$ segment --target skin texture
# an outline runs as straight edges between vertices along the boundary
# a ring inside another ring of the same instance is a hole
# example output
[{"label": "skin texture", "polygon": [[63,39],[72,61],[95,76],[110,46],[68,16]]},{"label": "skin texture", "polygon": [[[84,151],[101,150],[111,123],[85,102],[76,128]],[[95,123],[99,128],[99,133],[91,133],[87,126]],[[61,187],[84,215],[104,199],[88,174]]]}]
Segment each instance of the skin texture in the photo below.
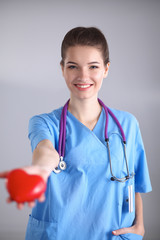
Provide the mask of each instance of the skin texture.
[{"label": "skin texture", "polygon": [[[107,77],[110,63],[104,66],[103,58],[101,53],[96,47],[82,46],[75,46],[69,48],[66,53],[66,57],[64,60],[64,65],[61,65],[63,75],[67,86],[70,92],[70,100],[68,110],[80,121],[90,129],[92,130],[97,122],[101,112],[101,107],[97,99],[99,91],[102,85],[103,79]],[[46,182],[49,176],[55,167],[58,166],[59,158],[58,152],[54,148],[52,144],[49,140],[42,140],[37,146],[33,153],[32,164],[33,165],[21,168],[27,172],[27,173],[40,175]],[[135,233],[144,236],[143,213],[143,208],[142,199],[140,193],[136,193],[135,199],[136,209],[136,216],[135,221],[133,226],[129,228],[117,229],[113,229],[113,234],[118,235],[128,233]],[[0,173],[0,178],[6,178],[8,173],[9,172]],[[35,201],[27,203],[29,207],[34,207]],[[22,209],[24,206],[24,204],[17,204],[18,209]],[[44,201],[45,197],[43,193],[42,196],[37,200]],[[9,204],[12,200],[8,197],[7,201]]]}]

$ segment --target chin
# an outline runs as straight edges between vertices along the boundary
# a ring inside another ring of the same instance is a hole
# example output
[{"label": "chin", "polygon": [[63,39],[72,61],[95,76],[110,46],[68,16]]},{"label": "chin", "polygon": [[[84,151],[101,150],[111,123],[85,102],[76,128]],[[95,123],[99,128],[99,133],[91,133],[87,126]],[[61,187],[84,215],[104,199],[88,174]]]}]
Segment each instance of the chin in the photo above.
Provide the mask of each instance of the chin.
[{"label": "chin", "polygon": [[97,99],[98,95],[97,97],[97,94],[93,95],[94,94],[80,94],[76,95],[78,94],[75,95],[71,94],[71,96],[74,100],[75,98],[81,100],[85,100],[89,99],[87,100],[95,98]]}]

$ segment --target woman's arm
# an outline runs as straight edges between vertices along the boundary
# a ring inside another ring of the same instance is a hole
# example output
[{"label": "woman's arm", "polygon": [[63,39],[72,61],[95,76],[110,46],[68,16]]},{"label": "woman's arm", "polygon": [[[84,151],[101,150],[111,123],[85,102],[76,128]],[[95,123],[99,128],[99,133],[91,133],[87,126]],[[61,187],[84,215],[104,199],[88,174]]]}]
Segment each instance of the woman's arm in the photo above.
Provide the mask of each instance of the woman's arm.
[{"label": "woman's arm", "polygon": [[136,216],[135,218],[134,225],[132,227],[119,229],[115,231],[111,232],[115,235],[119,235],[129,233],[133,233],[138,234],[142,236],[144,236],[145,230],[144,231],[143,215],[143,204],[142,199],[140,193],[136,193],[135,196],[135,212]]},{"label": "woman's arm", "polygon": [[135,198],[136,212],[136,216],[134,224],[134,226],[136,226],[138,232],[139,232],[138,234],[142,235],[143,237],[145,232],[143,218],[143,203],[142,198],[140,194],[141,193],[136,193]]},{"label": "woman's arm", "polygon": [[[31,166],[21,167],[20,169],[24,170],[25,171],[29,174],[37,175],[41,176],[44,180],[46,183],[48,179],[48,178],[53,170],[53,169],[57,167],[59,162],[59,155],[57,151],[54,148],[50,140],[43,140],[38,144],[33,153],[32,161],[32,165]],[[9,171],[5,171],[7,172],[0,173],[0,178],[7,178]],[[43,201],[45,200],[45,196],[43,193],[38,199],[39,201]],[[17,203],[17,205],[18,209],[22,209],[24,205],[23,203]],[[28,202],[28,204],[30,207],[34,207],[35,203],[33,200],[32,202]],[[12,202],[12,199],[9,197],[7,200],[8,203]]]},{"label": "woman's arm", "polygon": [[48,175],[49,176],[54,169],[55,168],[58,166],[59,160],[59,155],[57,151],[54,148],[51,142],[52,141],[47,140],[43,140],[38,144],[33,153],[32,162],[32,166],[36,166],[45,171]]}]

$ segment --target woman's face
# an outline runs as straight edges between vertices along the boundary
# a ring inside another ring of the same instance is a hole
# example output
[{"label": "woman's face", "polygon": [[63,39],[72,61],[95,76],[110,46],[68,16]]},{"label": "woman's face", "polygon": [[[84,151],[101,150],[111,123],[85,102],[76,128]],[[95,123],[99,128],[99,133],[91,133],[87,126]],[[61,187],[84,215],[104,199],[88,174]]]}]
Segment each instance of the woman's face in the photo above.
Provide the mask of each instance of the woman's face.
[{"label": "woman's face", "polygon": [[98,92],[100,89],[102,84],[103,78],[105,78],[106,77],[108,73],[109,63],[105,67],[101,52],[96,47],[86,46],[75,46],[67,49],[66,56],[66,57],[64,61],[64,65],[60,67],[62,67],[62,72],[65,79],[67,85],[70,91],[71,97],[74,98],[85,99],[95,97],[97,98]]}]

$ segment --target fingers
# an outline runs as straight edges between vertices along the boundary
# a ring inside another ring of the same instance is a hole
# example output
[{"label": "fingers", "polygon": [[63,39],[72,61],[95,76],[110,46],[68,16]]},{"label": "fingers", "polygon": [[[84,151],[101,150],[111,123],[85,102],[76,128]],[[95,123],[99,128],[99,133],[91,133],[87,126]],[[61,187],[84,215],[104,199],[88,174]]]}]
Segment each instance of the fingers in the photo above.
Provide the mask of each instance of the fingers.
[{"label": "fingers", "polygon": [[7,203],[11,203],[12,201],[12,200],[9,196],[6,200]]},{"label": "fingers", "polygon": [[32,202],[28,202],[28,206],[31,208],[35,207],[35,202],[33,200]]},{"label": "fingers", "polygon": [[[35,201],[30,201],[32,202],[28,202],[28,206],[31,208],[35,207],[36,203]],[[42,194],[40,198],[38,198],[39,203],[40,202],[43,202],[45,199],[45,194]]]},{"label": "fingers", "polygon": [[21,210],[24,208],[24,203],[17,203],[17,207],[20,211]]},{"label": "fingers", "polygon": [[134,233],[139,235],[144,236],[145,231],[144,230],[144,226],[140,226],[134,225],[131,227],[119,229],[112,231],[112,234],[116,236],[125,234],[130,233]]},{"label": "fingers", "polygon": [[6,178],[8,175],[9,171],[3,171],[5,172],[0,172],[0,178]]},{"label": "fingers", "polygon": [[38,199],[39,202],[41,202],[45,201],[45,194],[42,194]]},{"label": "fingers", "polygon": [[[20,211],[21,210],[24,208],[25,204],[26,203],[17,203],[17,207]],[[28,206],[31,208],[35,207],[36,203],[35,201],[30,201],[32,202],[28,202]],[[39,202],[41,202],[45,201],[45,194],[42,194],[38,199]],[[6,200],[6,201],[8,204],[13,202],[13,201],[9,196]]]},{"label": "fingers", "polygon": [[[33,202],[28,202],[28,206],[31,208],[35,207],[36,203],[35,201],[31,201]],[[38,199],[39,202],[43,202],[45,199],[45,194],[42,194]]]},{"label": "fingers", "polygon": [[[26,203],[17,203],[17,207],[20,211],[21,210],[24,208],[25,204]],[[32,208],[35,207],[35,202],[33,200],[32,202],[28,202],[28,207]]]},{"label": "fingers", "polygon": [[[24,206],[24,203],[17,203],[17,208],[20,210],[22,210]],[[9,204],[13,202],[13,201],[9,196],[6,200],[7,203]]]},{"label": "fingers", "polygon": [[128,233],[132,233],[133,232],[132,227],[128,227],[130,228],[124,228],[112,231],[112,234],[116,236]]}]

